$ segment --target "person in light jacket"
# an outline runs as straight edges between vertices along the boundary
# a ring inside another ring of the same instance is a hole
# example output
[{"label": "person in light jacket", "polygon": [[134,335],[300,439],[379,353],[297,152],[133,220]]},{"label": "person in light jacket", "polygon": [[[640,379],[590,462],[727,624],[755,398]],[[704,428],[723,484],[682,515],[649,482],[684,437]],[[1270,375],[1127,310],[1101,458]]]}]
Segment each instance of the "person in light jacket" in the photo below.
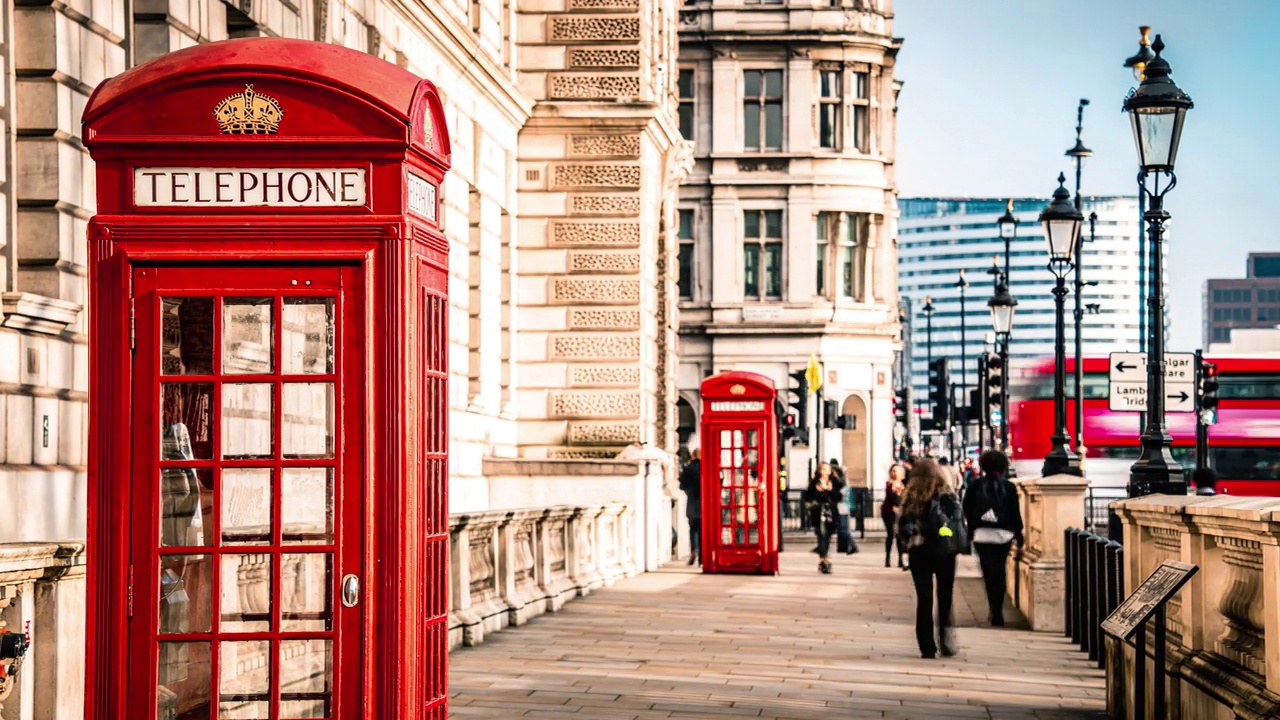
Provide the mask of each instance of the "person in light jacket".
[{"label": "person in light jacket", "polygon": [[1023,523],[1016,489],[1008,478],[1009,460],[1001,451],[987,450],[979,457],[979,466],[982,473],[964,497],[964,513],[981,569],[987,594],[990,621],[993,626],[1004,626],[1003,608],[1007,585],[1007,561],[1013,542],[1021,550],[1023,543]]}]

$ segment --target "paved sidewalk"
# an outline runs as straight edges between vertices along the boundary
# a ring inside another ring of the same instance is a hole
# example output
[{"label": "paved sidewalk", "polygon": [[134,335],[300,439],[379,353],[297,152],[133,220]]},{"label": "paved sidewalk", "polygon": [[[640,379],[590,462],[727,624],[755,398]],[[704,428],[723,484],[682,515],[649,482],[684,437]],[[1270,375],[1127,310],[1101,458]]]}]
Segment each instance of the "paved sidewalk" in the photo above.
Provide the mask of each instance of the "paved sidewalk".
[{"label": "paved sidewalk", "polygon": [[450,657],[451,718],[552,718],[614,720],[762,718],[805,720],[887,718],[906,720],[959,720],[972,717],[1005,720],[1069,720],[1105,718],[1104,675],[1059,635],[985,626],[986,612],[975,561],[964,557],[956,609],[960,655],[952,659],[922,660],[914,644],[914,600],[908,573],[883,568],[883,554],[869,536],[860,555],[836,557],[834,575],[819,575],[808,543],[790,542],[782,560],[783,574],[773,577],[701,575],[681,563],[622,582],[520,627],[492,635],[479,647],[456,650]]}]

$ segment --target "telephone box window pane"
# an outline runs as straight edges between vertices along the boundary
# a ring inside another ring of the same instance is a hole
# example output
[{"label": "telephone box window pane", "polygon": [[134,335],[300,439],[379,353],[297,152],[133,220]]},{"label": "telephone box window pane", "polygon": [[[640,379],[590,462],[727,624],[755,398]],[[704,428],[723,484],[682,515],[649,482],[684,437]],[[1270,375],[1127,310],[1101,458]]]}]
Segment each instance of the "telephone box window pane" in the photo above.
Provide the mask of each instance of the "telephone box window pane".
[{"label": "telephone box window pane", "polygon": [[747,451],[747,464],[750,466],[756,466],[758,463],[758,450],[754,448]]},{"label": "telephone box window pane", "polygon": [[271,423],[273,411],[272,384],[264,383],[249,384],[227,384],[223,386],[222,413],[222,431],[223,457],[238,459],[272,457],[272,430]]},{"label": "telephone box window pane", "polygon": [[213,503],[211,473],[210,469],[168,468],[161,471],[161,493],[160,544],[167,547],[180,546],[204,546],[213,544],[212,511]]},{"label": "telephone box window pane", "polygon": [[334,372],[334,324],[332,299],[285,298],[282,313],[282,343],[281,354],[282,370],[284,374],[325,374]]},{"label": "telephone box window pane", "polygon": [[733,497],[733,503],[735,507],[739,507],[744,504],[744,500],[743,491],[740,489],[735,489]]},{"label": "telephone box window pane", "polygon": [[210,706],[210,644],[206,642],[159,642],[157,718],[180,718],[184,720],[207,720],[211,719]]},{"label": "telephone box window pane", "polygon": [[285,468],[281,473],[282,519],[282,541],[287,544],[330,544],[333,538],[333,470],[328,468]]},{"label": "telephone box window pane", "polygon": [[721,514],[721,525],[731,525],[731,510],[727,507],[722,509]]},{"label": "telephone box window pane", "polygon": [[332,684],[332,660],[331,641],[319,639],[286,640],[281,643],[280,661],[278,667],[281,698],[280,708],[281,718],[288,720],[299,718],[326,718],[331,716]]},{"label": "telephone box window pane", "polygon": [[161,375],[209,375],[213,374],[214,318],[214,300],[208,297],[178,297],[161,299]]},{"label": "telephone box window pane", "polygon": [[211,615],[212,561],[209,555],[165,555],[160,557],[160,574],[159,633],[191,633],[208,632],[211,627]]},{"label": "telephone box window pane", "polygon": [[758,442],[758,430],[749,430],[747,437],[747,445],[751,447],[757,447],[759,443]]},{"label": "telephone box window pane", "polygon": [[282,446],[285,458],[329,458],[333,456],[334,436],[334,416],[333,383],[284,383],[283,390]]},{"label": "telephone box window pane", "polygon": [[758,520],[758,511],[756,507],[750,506],[747,510],[747,524],[755,524]]},{"label": "telephone box window pane", "polygon": [[254,640],[252,641],[222,642],[219,651],[219,718],[240,719],[264,719],[269,717],[271,660],[270,655],[270,640]]},{"label": "telephone box window pane", "polygon": [[747,542],[753,544],[758,543],[759,541],[758,529],[753,527],[748,529],[748,538]]},{"label": "telephone box window pane", "polygon": [[721,472],[721,485],[728,488],[732,483],[732,471],[724,468]]},{"label": "telephone box window pane", "polygon": [[207,459],[212,458],[212,421],[213,385],[209,383],[169,383],[162,385],[161,410],[161,460],[184,460]]},{"label": "telephone box window pane", "polygon": [[730,467],[732,460],[732,450],[728,449],[721,449],[721,467]]},{"label": "telephone box window pane", "polygon": [[221,557],[221,586],[220,599],[221,615],[219,628],[221,632],[265,632],[270,630],[271,606],[271,568],[270,555],[263,553],[249,554],[226,554]]},{"label": "telephone box window pane", "polygon": [[268,374],[272,372],[273,344],[274,334],[272,324],[273,298],[229,298],[224,301],[223,315],[222,360],[222,373],[227,374]]},{"label": "telephone box window pane", "polygon": [[731,544],[733,540],[732,530],[727,527],[723,527],[721,534],[721,542],[724,544]]},{"label": "telephone box window pane", "polygon": [[744,528],[738,527],[734,529],[734,544],[743,544],[745,541],[745,537]]},{"label": "telephone box window pane", "polygon": [[272,470],[268,468],[229,468],[223,470],[221,488],[221,520],[222,542],[226,544],[261,545],[271,543]]},{"label": "telephone box window pane", "polygon": [[720,445],[723,447],[732,447],[731,431],[727,430],[722,430],[720,433]]},{"label": "telephone box window pane", "polygon": [[736,448],[733,452],[733,467],[738,468],[743,467],[743,459],[744,459],[742,450]]},{"label": "telephone box window pane", "polygon": [[285,632],[304,631],[326,631],[331,628],[332,614],[331,599],[332,595],[331,558],[330,553],[309,553],[305,554],[286,554],[282,556],[281,597],[281,630]]},{"label": "telephone box window pane", "polygon": [[733,433],[733,447],[742,447],[743,443],[743,432],[740,430],[735,430]]}]

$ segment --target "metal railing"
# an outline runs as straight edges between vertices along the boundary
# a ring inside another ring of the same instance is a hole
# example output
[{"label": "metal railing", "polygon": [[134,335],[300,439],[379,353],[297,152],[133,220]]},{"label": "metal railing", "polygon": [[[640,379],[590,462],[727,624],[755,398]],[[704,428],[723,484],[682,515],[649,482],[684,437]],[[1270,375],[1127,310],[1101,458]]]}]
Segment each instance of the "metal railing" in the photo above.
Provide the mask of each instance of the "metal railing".
[{"label": "metal railing", "polygon": [[1089,487],[1085,499],[1084,526],[1085,530],[1096,533],[1105,537],[1109,535],[1110,519],[1110,503],[1129,497],[1126,489],[1105,487],[1099,488]]},{"label": "metal railing", "polygon": [[[812,529],[809,514],[805,510],[801,499],[803,490],[798,489],[790,489],[780,493],[780,499],[783,531],[807,532]],[[875,489],[870,488],[852,488],[857,511],[850,514],[850,531],[860,533],[861,537],[865,538],[867,519],[878,515]]]},{"label": "metal railing", "polygon": [[1105,667],[1104,636],[1100,626],[1102,621],[1111,614],[1123,599],[1123,547],[1118,543],[1096,533],[1069,527],[1065,532],[1065,632],[1100,668]]}]

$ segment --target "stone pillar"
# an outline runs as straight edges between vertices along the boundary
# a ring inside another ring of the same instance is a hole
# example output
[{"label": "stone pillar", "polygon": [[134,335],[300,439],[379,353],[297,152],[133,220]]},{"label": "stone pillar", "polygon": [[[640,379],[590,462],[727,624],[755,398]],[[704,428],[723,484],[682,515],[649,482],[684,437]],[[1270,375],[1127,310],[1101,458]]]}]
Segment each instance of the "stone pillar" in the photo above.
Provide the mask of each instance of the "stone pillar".
[{"label": "stone pillar", "polygon": [[1084,500],[1088,484],[1084,478],[1067,475],[1016,480],[1024,523],[1025,546],[1021,555],[1010,560],[1010,588],[1020,583],[1019,608],[1027,618],[1033,630],[1060,633],[1064,628],[1064,612],[1065,530],[1070,527],[1083,528],[1084,514]]}]

